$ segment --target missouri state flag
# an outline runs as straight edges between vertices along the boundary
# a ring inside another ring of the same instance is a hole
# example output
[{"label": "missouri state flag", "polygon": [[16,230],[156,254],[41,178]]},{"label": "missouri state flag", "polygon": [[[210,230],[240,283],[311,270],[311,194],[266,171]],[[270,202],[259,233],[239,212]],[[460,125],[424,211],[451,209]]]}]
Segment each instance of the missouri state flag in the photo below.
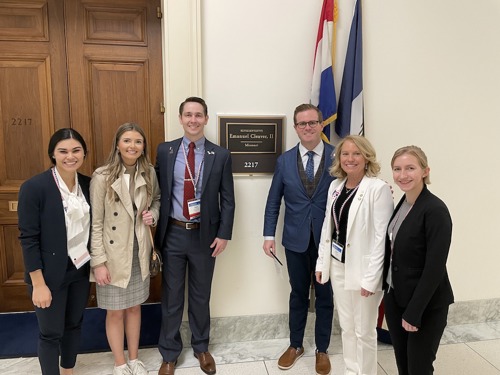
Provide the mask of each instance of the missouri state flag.
[{"label": "missouri state flag", "polygon": [[322,112],[325,126],[323,130],[325,136],[329,141],[330,137],[330,123],[336,119],[337,113],[337,106],[333,72],[334,52],[335,51],[334,44],[335,40],[334,31],[334,23],[336,12],[334,0],[324,0],[320,18],[316,42],[316,46],[313,73],[312,86],[310,98],[311,104],[316,105]]}]

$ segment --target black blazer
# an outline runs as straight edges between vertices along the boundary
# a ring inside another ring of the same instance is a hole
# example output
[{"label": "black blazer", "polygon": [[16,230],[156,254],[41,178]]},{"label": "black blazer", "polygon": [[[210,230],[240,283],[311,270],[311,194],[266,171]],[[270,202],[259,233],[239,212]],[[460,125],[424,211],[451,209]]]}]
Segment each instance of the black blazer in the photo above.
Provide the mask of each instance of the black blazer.
[{"label": "black blazer", "polygon": [[[402,223],[395,239],[392,260],[392,279],[396,303],[401,307],[406,309],[402,317],[409,323],[417,327],[421,326],[421,318],[424,310],[445,306],[454,302],[454,298],[446,267],[452,234],[452,221],[448,210],[445,204],[428,190],[425,184],[424,188],[406,217]],[[390,264],[391,248],[389,238],[387,235],[384,269],[384,281],[385,289],[388,289],[386,280]],[[391,222],[406,197],[404,196],[398,204],[392,216]]]},{"label": "black blazer", "polygon": [[[200,224],[200,235],[201,245],[208,248],[216,237],[227,240],[231,240],[235,209],[234,187],[230,152],[226,149],[205,140],[205,151],[201,191]],[[157,151],[156,171],[161,192],[160,216],[156,233],[156,244],[160,249],[163,245],[170,215],[173,184],[174,166],[178,151],[182,142],[182,138],[159,144]]]},{"label": "black blazer", "polygon": [[[18,199],[18,223],[20,234],[19,238],[21,242],[24,260],[25,272],[24,281],[31,285],[30,272],[41,269],[47,286],[52,290],[59,287],[63,281],[68,263],[67,238],[64,211],[61,194],[53,177],[52,170],[50,169],[31,178],[23,183],[20,189]],[[89,192],[90,177],[78,173],[78,180],[85,198],[90,205]],[[84,266],[89,273],[89,262]]]}]

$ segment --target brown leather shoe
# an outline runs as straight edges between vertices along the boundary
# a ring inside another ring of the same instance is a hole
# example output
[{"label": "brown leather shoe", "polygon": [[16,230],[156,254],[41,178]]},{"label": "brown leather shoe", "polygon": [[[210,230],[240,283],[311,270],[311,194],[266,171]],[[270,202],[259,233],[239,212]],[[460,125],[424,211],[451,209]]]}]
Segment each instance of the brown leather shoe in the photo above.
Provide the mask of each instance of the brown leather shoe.
[{"label": "brown leather shoe", "polygon": [[318,375],[330,375],[331,370],[331,366],[329,357],[327,353],[320,352],[316,352],[316,367],[315,365],[316,373]]},{"label": "brown leather shoe", "polygon": [[177,362],[177,361],[173,362],[162,362],[162,364],[158,372],[158,375],[173,375],[175,370],[175,366]]},{"label": "brown leather shoe", "polygon": [[195,351],[194,355],[199,361],[200,365],[200,369],[205,373],[209,375],[212,375],[216,373],[216,367],[214,359],[210,353],[209,352],[197,353]]},{"label": "brown leather shoe", "polygon": [[282,355],[279,359],[278,362],[278,367],[282,370],[287,370],[293,367],[295,363],[299,358],[303,356],[304,352],[304,348],[302,347],[298,348],[294,348],[290,346]]}]

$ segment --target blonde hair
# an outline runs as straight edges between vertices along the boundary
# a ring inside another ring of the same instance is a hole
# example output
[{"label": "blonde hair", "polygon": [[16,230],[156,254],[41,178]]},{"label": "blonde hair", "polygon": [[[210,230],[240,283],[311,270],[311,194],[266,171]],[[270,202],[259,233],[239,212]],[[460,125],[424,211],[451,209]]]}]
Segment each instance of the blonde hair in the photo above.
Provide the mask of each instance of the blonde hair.
[{"label": "blonde hair", "polygon": [[342,148],[347,141],[354,143],[359,150],[366,161],[365,175],[371,177],[376,177],[379,173],[381,168],[376,159],[376,154],[375,150],[369,141],[365,137],[357,135],[348,135],[339,142],[335,149],[335,153],[333,163],[329,170],[330,175],[339,178],[345,178],[347,175],[345,171],[341,168],[340,157],[342,150]]},{"label": "blonde hair", "polygon": [[[396,158],[405,154],[413,155],[417,160],[421,168],[425,169],[429,167],[427,157],[423,150],[417,146],[411,145],[409,146],[402,147],[396,150],[391,160],[391,168],[393,168],[394,164]],[[430,171],[424,178],[423,182],[426,184],[431,184],[430,177]]]},{"label": "blonde hair", "polygon": [[152,166],[148,155],[147,142],[144,131],[137,123],[124,123],[117,129],[112,143],[112,147],[109,155],[101,172],[103,174],[107,174],[106,187],[109,199],[114,200],[114,193],[111,186],[121,175],[123,168],[123,162],[118,148],[118,144],[123,134],[128,131],[133,131],[137,132],[142,136],[144,144],[143,152],[137,160],[137,169],[139,172],[144,172],[143,177],[146,183],[147,201],[150,202],[152,195],[152,185],[150,175],[150,167]]}]

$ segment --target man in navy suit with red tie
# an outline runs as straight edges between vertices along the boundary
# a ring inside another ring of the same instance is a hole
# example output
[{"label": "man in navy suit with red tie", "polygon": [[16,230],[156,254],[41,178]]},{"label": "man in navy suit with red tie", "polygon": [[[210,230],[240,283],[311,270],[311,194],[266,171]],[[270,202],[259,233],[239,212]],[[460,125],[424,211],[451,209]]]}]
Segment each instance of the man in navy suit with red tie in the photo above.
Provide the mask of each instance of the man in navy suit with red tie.
[{"label": "man in navy suit with red tie", "polygon": [[289,307],[290,346],[279,359],[278,367],[283,370],[291,368],[304,353],[303,340],[308,311],[309,297],[309,288],[313,279],[316,297],[315,305],[316,311],[315,337],[316,349],[316,374],[327,375],[332,371],[327,351],[331,336],[333,313],[333,295],[330,283],[318,284],[313,276],[318,254],[318,247],[322,225],[324,218],[329,186],[333,179],[328,171],[332,163],[333,146],[320,140],[323,128],[321,111],[311,104],[301,104],[294,110],[294,127],[300,140],[299,144],[279,157],[268,196],[265,212],[264,234],[265,238],[263,248],[266,254],[271,257],[276,250],[275,235],[282,197],[285,203],[285,214],[282,241],[285,251],[291,289]]},{"label": "man in navy suit with red tie", "polygon": [[188,315],[190,328],[192,333],[191,342],[195,357],[199,360],[201,370],[210,375],[216,373],[215,361],[208,350],[210,325],[210,312],[209,307],[212,281],[216,257],[224,251],[232,235],[235,206],[231,158],[229,151],[214,144],[204,137],[204,128],[208,121],[207,105],[203,99],[196,97],[189,97],[181,104],[179,110],[179,120],[184,130],[184,136],[174,141],[162,143],[158,147],[156,169],[161,192],[161,203],[160,216],[156,233],[156,244],[161,248],[164,262],[162,289],[162,325],[159,340],[159,350],[163,359],[158,375],[173,375],[176,363],[183,346],[179,330],[182,320],[184,302],[186,270],[188,270]]}]

